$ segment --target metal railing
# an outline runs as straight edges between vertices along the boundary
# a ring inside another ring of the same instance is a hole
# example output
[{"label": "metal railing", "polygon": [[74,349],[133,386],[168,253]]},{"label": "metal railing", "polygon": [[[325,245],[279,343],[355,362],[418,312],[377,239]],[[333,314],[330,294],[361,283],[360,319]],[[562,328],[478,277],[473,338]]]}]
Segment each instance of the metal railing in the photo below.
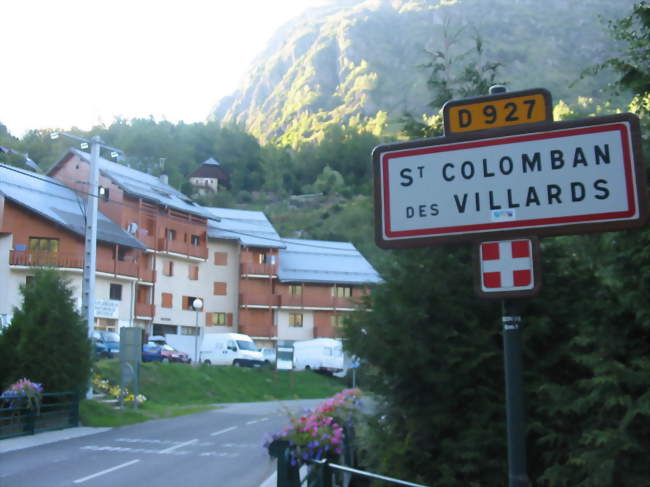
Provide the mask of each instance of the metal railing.
[{"label": "metal railing", "polygon": [[383,485],[398,485],[412,487],[428,487],[428,486],[366,471],[355,468],[357,462],[354,447],[354,428],[344,427],[345,432],[342,451],[339,459],[340,463],[335,463],[331,460],[325,459],[318,460],[314,459],[309,460],[301,467],[292,460],[291,447],[288,441],[279,441],[270,447],[269,453],[277,459],[277,487],[349,487],[354,477],[359,477],[383,482]]},{"label": "metal railing", "polygon": [[33,434],[40,432],[78,426],[79,420],[79,403],[80,397],[77,392],[63,392],[59,393],[41,393],[40,407],[36,408],[31,407],[26,403],[21,402],[20,398],[0,399],[0,439]]}]

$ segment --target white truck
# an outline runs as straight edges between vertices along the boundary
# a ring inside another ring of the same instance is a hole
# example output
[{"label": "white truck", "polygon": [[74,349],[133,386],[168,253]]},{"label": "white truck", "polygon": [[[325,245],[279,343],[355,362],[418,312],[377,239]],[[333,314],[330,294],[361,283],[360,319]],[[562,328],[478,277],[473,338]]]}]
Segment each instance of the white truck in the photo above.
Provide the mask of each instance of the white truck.
[{"label": "white truck", "polygon": [[264,358],[261,352],[257,348],[253,340],[247,335],[235,333],[216,333],[204,335],[201,345],[200,352],[200,362],[209,365],[228,365],[254,367],[258,367],[264,365]]},{"label": "white truck", "polygon": [[344,355],[341,341],[330,338],[317,338],[312,340],[298,341],[294,342],[293,347],[294,351],[293,356],[293,366],[295,370],[311,370],[332,373],[340,372],[344,370]]}]

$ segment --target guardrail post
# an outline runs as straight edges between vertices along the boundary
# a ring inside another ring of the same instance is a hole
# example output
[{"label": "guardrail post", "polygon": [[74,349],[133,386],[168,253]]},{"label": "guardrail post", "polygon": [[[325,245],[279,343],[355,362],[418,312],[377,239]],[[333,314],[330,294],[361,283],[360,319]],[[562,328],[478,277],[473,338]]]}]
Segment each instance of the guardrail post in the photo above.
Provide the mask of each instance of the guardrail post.
[{"label": "guardrail post", "polygon": [[78,391],[72,393],[71,405],[70,418],[70,426],[75,426],[75,427],[79,425],[79,411],[80,395]]},{"label": "guardrail post", "polygon": [[25,420],[25,426],[24,428],[27,434],[34,435],[35,433],[35,413],[33,409],[34,408],[28,407],[27,410],[27,414]]},{"label": "guardrail post", "polygon": [[291,454],[289,442],[282,440],[274,440],[269,446],[269,454],[277,459],[277,487],[300,487],[300,481],[299,466],[291,464]]}]

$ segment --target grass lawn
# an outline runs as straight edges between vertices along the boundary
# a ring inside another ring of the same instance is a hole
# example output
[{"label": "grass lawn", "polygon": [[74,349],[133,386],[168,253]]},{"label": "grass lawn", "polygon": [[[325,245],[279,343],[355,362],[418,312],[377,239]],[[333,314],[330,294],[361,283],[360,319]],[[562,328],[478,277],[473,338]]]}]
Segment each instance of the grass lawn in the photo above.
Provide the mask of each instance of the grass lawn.
[{"label": "grass lawn", "polygon": [[[194,413],[214,408],[216,403],[246,402],[330,397],[345,388],[345,383],[339,379],[310,372],[280,371],[264,368],[249,368],[206,366],[192,367],[182,363],[141,363],[140,372],[140,393],[146,395],[147,401],[135,410],[129,405],[122,410],[96,400],[82,400],[80,411],[82,424],[86,426],[117,426],[155,419]],[[119,360],[104,360],[96,363],[94,369],[101,377],[107,379],[113,384],[119,384]]]}]

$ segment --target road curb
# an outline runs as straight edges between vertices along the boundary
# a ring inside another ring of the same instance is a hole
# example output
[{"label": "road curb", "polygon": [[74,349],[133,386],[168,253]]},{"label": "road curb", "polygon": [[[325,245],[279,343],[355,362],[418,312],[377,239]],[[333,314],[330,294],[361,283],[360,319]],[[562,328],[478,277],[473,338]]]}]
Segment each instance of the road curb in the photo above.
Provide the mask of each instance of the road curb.
[{"label": "road curb", "polygon": [[22,436],[0,440],[0,453],[4,453],[38,446],[95,434],[110,430],[110,427],[75,427],[65,429],[45,432],[32,435]]}]

